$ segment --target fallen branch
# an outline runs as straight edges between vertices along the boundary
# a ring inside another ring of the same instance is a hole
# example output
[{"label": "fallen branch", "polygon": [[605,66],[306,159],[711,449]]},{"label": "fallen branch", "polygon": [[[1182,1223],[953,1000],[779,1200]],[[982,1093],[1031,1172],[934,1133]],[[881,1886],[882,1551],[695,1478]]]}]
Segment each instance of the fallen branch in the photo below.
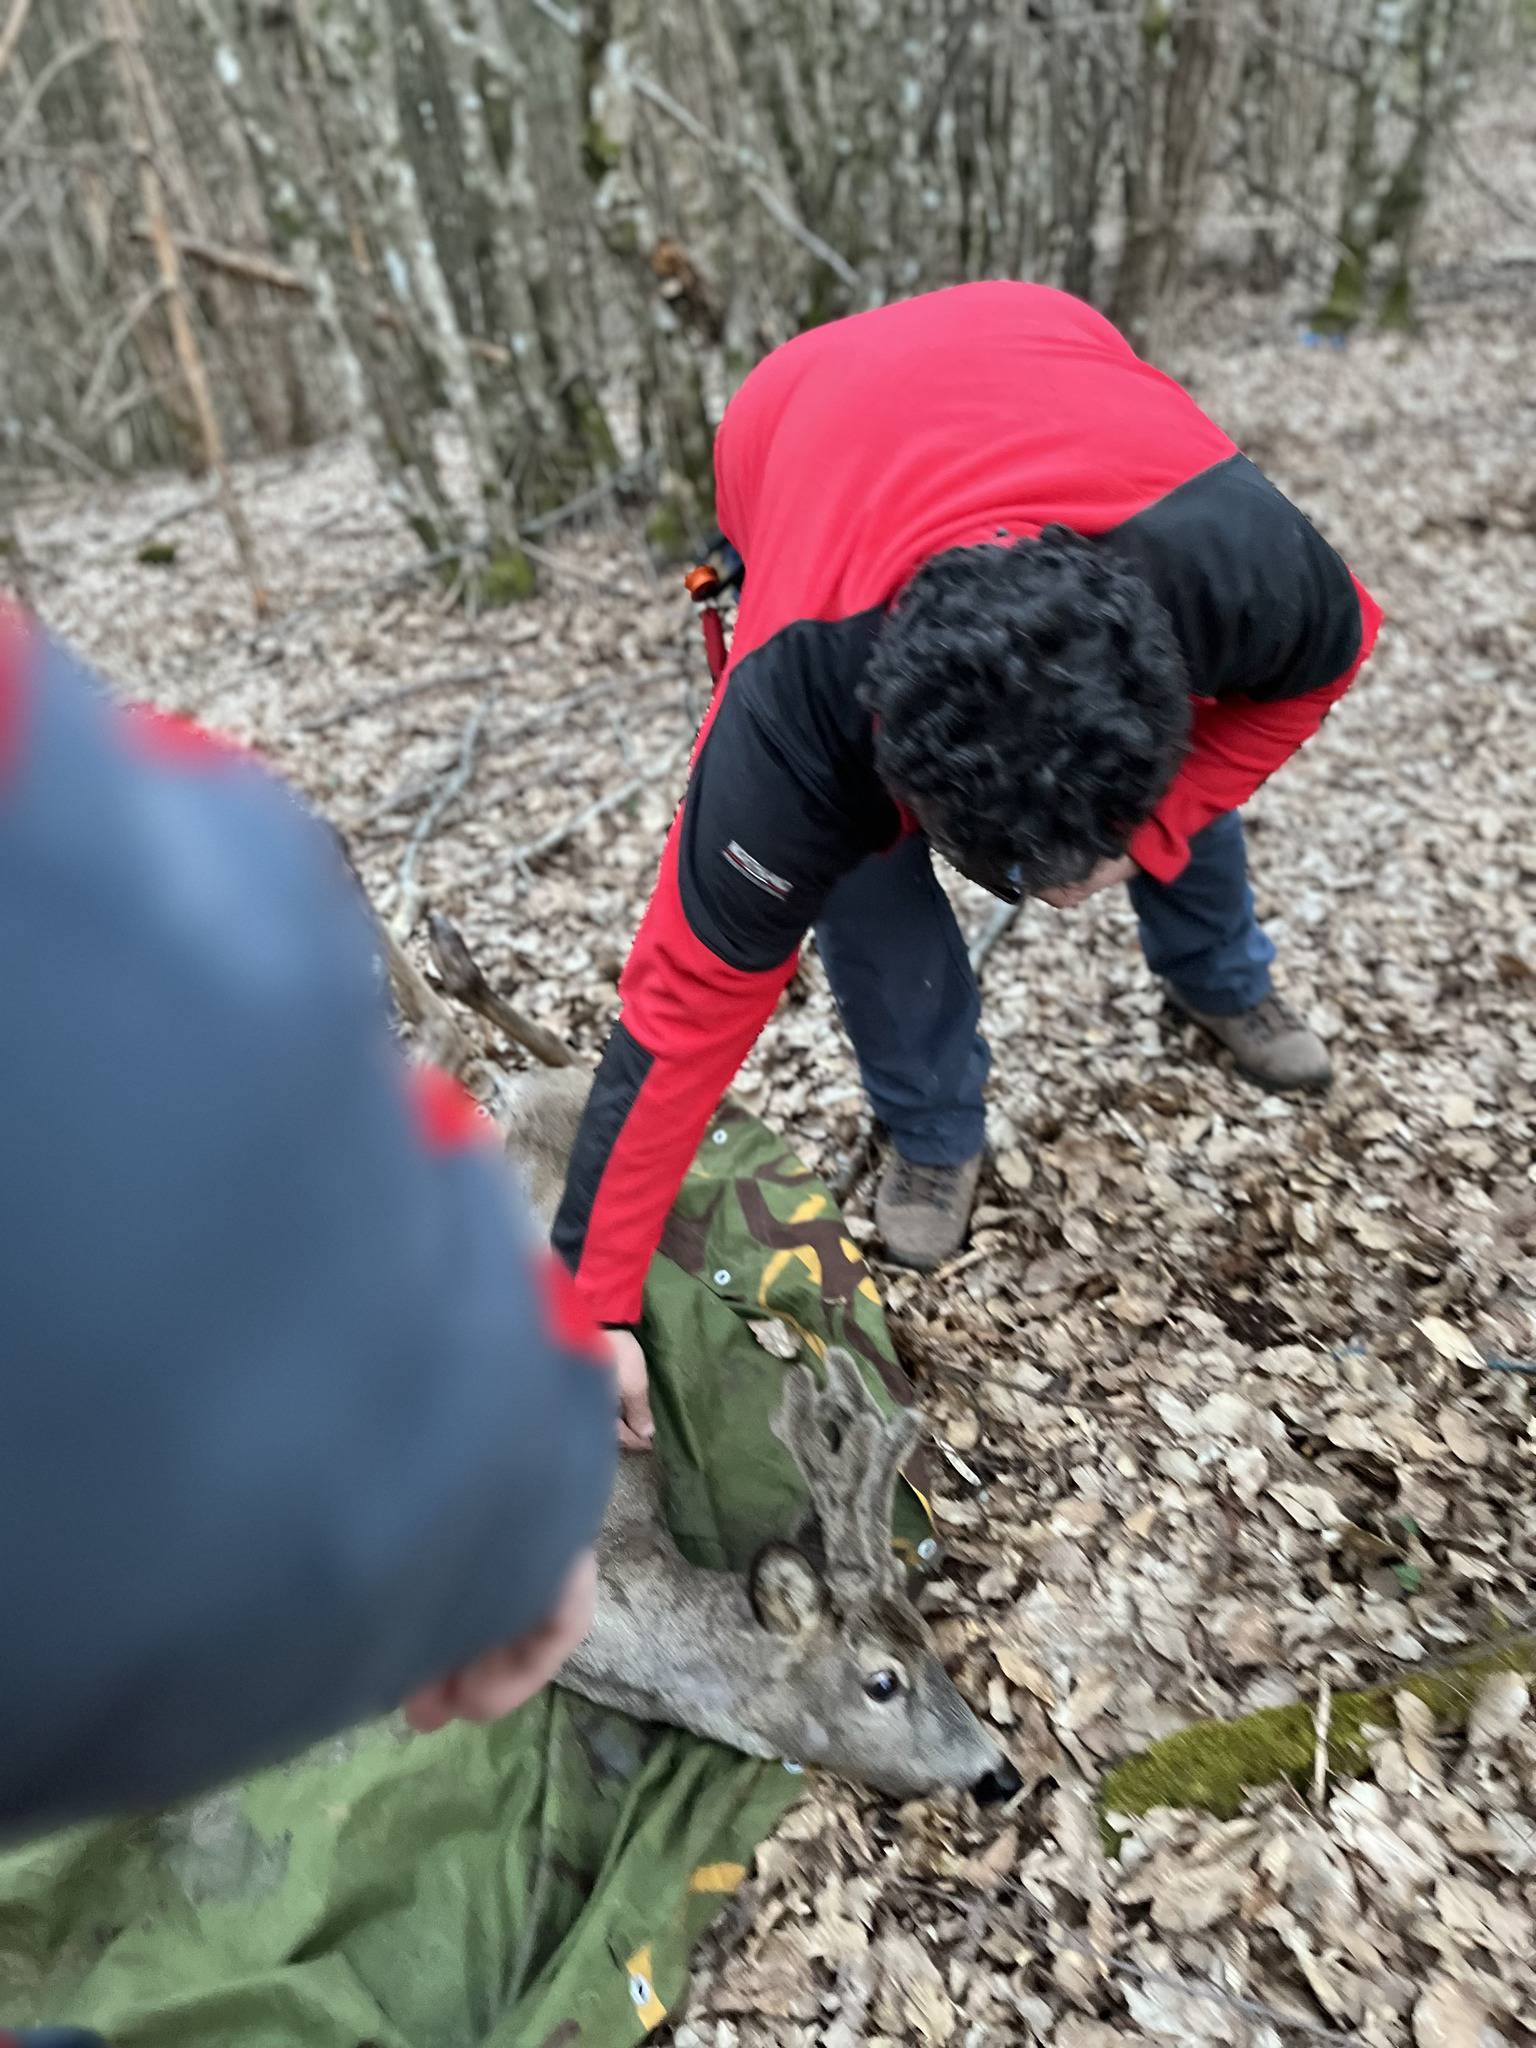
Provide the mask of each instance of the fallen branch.
[{"label": "fallen branch", "polygon": [[428,933],[433,955],[445,990],[542,1063],[553,1068],[578,1064],[573,1053],[555,1034],[525,1016],[506,998],[491,986],[456,927],[441,913],[428,911]]},{"label": "fallen branch", "polygon": [[[325,732],[356,717],[391,708],[403,702],[433,693],[467,687],[490,680],[502,672],[500,661],[479,665],[440,676],[417,680],[368,695],[359,695],[326,712],[298,721],[294,730],[304,733]],[[502,644],[509,651],[538,639],[541,628],[531,627]]]},{"label": "fallen branch", "polygon": [[998,903],[970,950],[969,959],[973,975],[979,980],[988,957],[998,942],[1012,927],[1020,915],[1023,905],[1022,901],[1013,903]]},{"label": "fallen branch", "polygon": [[609,795],[594,800],[563,823],[552,828],[538,838],[512,851],[511,858],[526,879],[534,862],[545,858],[590,824],[619,809],[656,784],[670,769],[689,744],[689,735],[680,739],[661,757]]},{"label": "fallen branch", "polygon": [[1319,1717],[1309,1702],[1260,1710],[1229,1720],[1196,1722],[1112,1766],[1103,1780],[1100,1807],[1110,1829],[1115,1815],[1140,1817],[1157,1805],[1197,1809],[1228,1820],[1237,1816],[1249,1791],[1285,1780],[1304,1790],[1315,1778],[1320,1740],[1325,1770],[1339,1778],[1356,1778],[1370,1768],[1374,1739],[1398,1726],[1397,1697],[1408,1692],[1429,1708],[1441,1733],[1465,1727],[1486,1681],[1500,1672],[1536,1675],[1536,1634],[1520,1632],[1497,1639],[1446,1663],[1405,1671],[1382,1684],[1331,1694],[1325,1727],[1319,1734]]},{"label": "fallen branch", "polygon": [[499,692],[499,680],[485,692],[465,725],[456,765],[412,832],[402,860],[398,883],[399,899],[393,924],[394,934],[403,942],[414,924],[420,904],[416,873],[421,852],[449,808],[466,790],[474,774],[480,741],[486,720]]}]

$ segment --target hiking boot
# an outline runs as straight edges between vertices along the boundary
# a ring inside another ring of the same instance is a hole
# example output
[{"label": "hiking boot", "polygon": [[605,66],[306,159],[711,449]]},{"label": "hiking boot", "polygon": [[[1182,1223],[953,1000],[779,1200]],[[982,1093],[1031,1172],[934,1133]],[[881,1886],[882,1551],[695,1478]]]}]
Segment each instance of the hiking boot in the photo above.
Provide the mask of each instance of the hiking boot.
[{"label": "hiking boot", "polygon": [[926,1165],[908,1161],[892,1148],[876,1192],[875,1219],[891,1261],[921,1271],[931,1271],[960,1249],[966,1237],[983,1157],[981,1152],[956,1165]]},{"label": "hiking boot", "polygon": [[1272,992],[1251,1008],[1231,1015],[1211,1015],[1193,1008],[1165,983],[1168,996],[1175,1007],[1231,1051],[1238,1071],[1262,1088],[1276,1093],[1322,1092],[1330,1086],[1333,1076],[1331,1061],[1323,1042],[1282,998]]}]

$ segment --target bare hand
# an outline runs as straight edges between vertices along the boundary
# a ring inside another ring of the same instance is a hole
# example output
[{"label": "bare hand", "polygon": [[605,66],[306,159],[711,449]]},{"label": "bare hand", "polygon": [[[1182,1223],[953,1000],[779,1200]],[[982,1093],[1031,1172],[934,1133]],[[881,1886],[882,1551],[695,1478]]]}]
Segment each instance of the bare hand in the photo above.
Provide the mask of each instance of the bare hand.
[{"label": "bare hand", "polygon": [[643,1350],[637,1337],[629,1330],[611,1330],[604,1333],[609,1348],[609,1361],[616,1374],[619,1399],[619,1441],[622,1449],[630,1451],[650,1450],[654,1437],[654,1422],[649,1404],[647,1367]]},{"label": "bare hand", "polygon": [[431,1733],[456,1719],[479,1722],[497,1719],[519,1708],[547,1685],[578,1647],[592,1627],[597,1579],[595,1553],[586,1551],[576,1560],[565,1580],[552,1613],[542,1625],[517,1641],[494,1648],[446,1678],[419,1690],[403,1704],[407,1722],[417,1733]]},{"label": "bare hand", "polygon": [[1039,900],[1058,910],[1076,908],[1102,890],[1129,880],[1136,873],[1136,864],[1129,855],[1101,860],[1082,882],[1064,887],[1038,891]]}]

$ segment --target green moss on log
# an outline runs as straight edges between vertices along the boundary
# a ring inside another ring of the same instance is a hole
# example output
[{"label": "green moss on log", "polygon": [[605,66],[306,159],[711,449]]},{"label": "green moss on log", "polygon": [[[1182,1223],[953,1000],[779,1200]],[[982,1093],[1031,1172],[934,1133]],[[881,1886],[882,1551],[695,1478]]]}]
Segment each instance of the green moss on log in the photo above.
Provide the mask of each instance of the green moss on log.
[{"label": "green moss on log", "polygon": [[[1113,1852],[1120,1840],[1111,1816],[1142,1816],[1157,1806],[1204,1811],[1224,1820],[1236,1817],[1248,1792],[1286,1780],[1301,1786],[1311,1781],[1316,1751],[1315,1704],[1305,1702],[1261,1711],[1230,1721],[1206,1720],[1171,1735],[1113,1766],[1102,1780],[1100,1802],[1107,1844]],[[1374,1737],[1397,1727],[1394,1697],[1406,1691],[1424,1703],[1442,1733],[1464,1728],[1484,1680],[1502,1671],[1536,1674],[1536,1634],[1513,1635],[1455,1663],[1405,1674],[1389,1685],[1332,1694],[1328,1740],[1329,1769],[1339,1777],[1357,1777],[1367,1772]]]},{"label": "green moss on log", "polygon": [[177,559],[177,547],[172,543],[157,541],[147,541],[140,546],[136,555],[137,562],[143,566],[166,567],[174,565]]},{"label": "green moss on log", "polygon": [[537,571],[529,556],[521,548],[512,548],[493,555],[487,563],[478,580],[478,595],[482,604],[490,610],[531,599],[537,588]]}]

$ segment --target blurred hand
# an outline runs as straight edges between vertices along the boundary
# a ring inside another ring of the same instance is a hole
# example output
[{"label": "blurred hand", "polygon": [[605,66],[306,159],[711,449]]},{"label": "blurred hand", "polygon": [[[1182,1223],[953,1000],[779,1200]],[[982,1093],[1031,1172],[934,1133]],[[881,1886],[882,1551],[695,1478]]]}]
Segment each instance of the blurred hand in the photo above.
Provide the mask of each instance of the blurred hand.
[{"label": "blurred hand", "polygon": [[419,1690],[403,1704],[408,1724],[418,1733],[431,1733],[456,1719],[479,1722],[497,1719],[519,1708],[547,1685],[585,1638],[593,1622],[598,1568],[593,1551],[580,1555],[566,1577],[552,1614],[540,1627],[517,1641],[494,1648],[447,1678]]},{"label": "blurred hand", "polygon": [[646,1359],[638,1338],[628,1330],[604,1331],[609,1350],[609,1360],[616,1374],[619,1398],[619,1441],[622,1449],[632,1451],[650,1450],[654,1437],[654,1422],[649,1403]]},{"label": "blurred hand", "polygon": [[1074,909],[1102,890],[1129,880],[1136,873],[1136,865],[1129,855],[1101,861],[1082,882],[1065,887],[1039,891],[1037,899],[1058,910]]}]

